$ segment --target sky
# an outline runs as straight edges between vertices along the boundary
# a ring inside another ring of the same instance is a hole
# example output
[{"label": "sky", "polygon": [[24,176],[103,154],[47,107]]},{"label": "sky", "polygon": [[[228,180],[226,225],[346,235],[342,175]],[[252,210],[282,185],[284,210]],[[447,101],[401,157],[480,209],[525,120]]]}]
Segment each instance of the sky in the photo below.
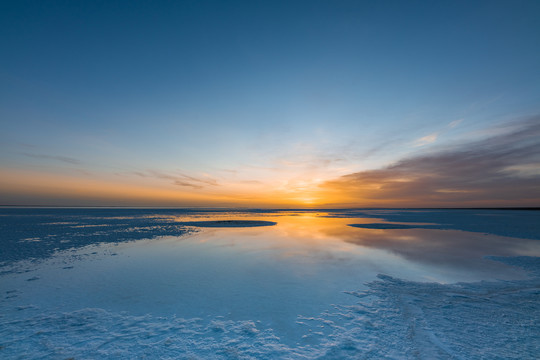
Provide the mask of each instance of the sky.
[{"label": "sky", "polygon": [[234,207],[395,207],[540,206],[540,1],[80,1],[4,1],[0,2],[0,205]]}]

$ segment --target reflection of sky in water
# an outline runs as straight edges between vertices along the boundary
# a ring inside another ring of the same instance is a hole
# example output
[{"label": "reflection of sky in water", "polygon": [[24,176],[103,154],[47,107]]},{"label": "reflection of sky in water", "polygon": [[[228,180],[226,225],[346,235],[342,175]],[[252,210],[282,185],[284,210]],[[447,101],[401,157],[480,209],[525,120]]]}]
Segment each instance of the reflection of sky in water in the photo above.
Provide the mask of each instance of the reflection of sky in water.
[{"label": "reflection of sky in water", "polygon": [[60,311],[95,307],[115,311],[127,311],[134,314],[176,315],[184,318],[224,316],[233,320],[248,319],[257,320],[294,339],[296,315],[314,316],[336,304],[355,303],[355,299],[342,291],[360,289],[380,273],[413,280],[449,282],[520,278],[525,274],[517,269],[483,258],[484,255],[540,255],[540,242],[453,230],[419,229],[365,229],[352,227],[347,224],[382,223],[378,218],[331,218],[324,214],[295,212],[266,214],[243,213],[223,213],[174,216],[166,221],[252,219],[278,222],[276,226],[249,228],[206,228],[182,237],[166,237],[90,247],[61,253],[39,265],[29,273],[3,275],[2,291],[17,289],[17,297],[10,302],[19,306],[31,304]]}]

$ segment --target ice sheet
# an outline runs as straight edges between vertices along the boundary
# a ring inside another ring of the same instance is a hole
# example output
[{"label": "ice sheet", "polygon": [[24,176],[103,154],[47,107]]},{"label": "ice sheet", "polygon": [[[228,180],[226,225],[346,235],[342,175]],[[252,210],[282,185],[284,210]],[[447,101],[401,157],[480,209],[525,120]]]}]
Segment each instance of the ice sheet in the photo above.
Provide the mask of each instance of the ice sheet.
[{"label": "ice sheet", "polygon": [[[93,243],[77,243],[70,249],[48,245],[38,258],[25,258],[20,254],[7,254],[4,262],[0,279],[0,357],[8,359],[27,358],[193,358],[210,359],[253,358],[306,359],[379,358],[466,359],[500,358],[534,359],[540,351],[540,265],[538,256],[540,248],[533,236],[523,239],[450,229],[417,229],[411,221],[406,228],[352,228],[350,223],[387,224],[387,216],[352,217],[341,214],[304,212],[220,212],[204,213],[145,211],[125,214],[115,211],[87,213],[26,213],[40,219],[38,223],[14,230],[7,244],[29,244],[27,249],[40,246],[40,238],[57,234],[68,239],[71,231],[95,236]],[[188,227],[178,236],[162,236],[181,222],[233,219],[277,222],[275,226],[257,228],[205,229],[195,232]],[[118,221],[130,222],[129,233],[137,233],[134,222],[147,237],[122,238],[115,235],[122,227]],[[523,220],[513,222],[514,213],[499,212],[496,216],[509,227],[523,225]],[[404,212],[399,217],[432,224],[443,215],[418,217]],[[111,224],[111,231],[95,235],[96,228]],[[4,231],[10,231],[9,214],[3,216]],[[536,225],[531,224],[527,234],[533,234]],[[17,247],[8,247],[5,251],[17,251]],[[454,213],[449,218],[465,218]]]}]

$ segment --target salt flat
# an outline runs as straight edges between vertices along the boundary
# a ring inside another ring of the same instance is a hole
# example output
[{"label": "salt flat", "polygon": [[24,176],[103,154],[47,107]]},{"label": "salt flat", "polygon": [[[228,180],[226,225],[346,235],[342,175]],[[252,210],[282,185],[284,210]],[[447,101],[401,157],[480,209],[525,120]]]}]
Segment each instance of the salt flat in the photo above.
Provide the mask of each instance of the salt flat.
[{"label": "salt flat", "polygon": [[[3,246],[0,288],[0,354],[2,358],[203,358],[218,359],[241,358],[337,359],[354,357],[371,358],[479,359],[484,358],[534,359],[539,352],[540,286],[540,235],[538,231],[539,211],[468,210],[242,211],[214,211],[133,209],[1,209],[0,223]],[[516,237],[508,236],[514,226]],[[243,227],[252,224],[273,226]]]}]

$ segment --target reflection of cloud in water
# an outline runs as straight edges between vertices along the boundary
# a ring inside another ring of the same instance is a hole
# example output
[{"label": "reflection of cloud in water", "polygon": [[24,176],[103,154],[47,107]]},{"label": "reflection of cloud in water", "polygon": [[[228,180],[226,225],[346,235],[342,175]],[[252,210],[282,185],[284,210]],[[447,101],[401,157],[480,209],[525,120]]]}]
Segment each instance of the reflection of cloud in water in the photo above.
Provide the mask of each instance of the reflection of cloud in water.
[{"label": "reflection of cloud in water", "polygon": [[346,218],[356,218],[348,223],[365,223],[366,218],[372,218],[371,223],[382,221],[396,223],[405,223],[409,225],[419,225],[438,224],[431,227],[443,230],[458,230],[485,233],[507,237],[540,240],[540,211],[522,210],[480,209],[434,209],[404,210],[381,210],[350,210],[331,213],[327,216]]},{"label": "reflection of cloud in water", "polygon": [[336,230],[345,242],[362,246],[390,251],[412,261],[443,266],[473,268],[478,269],[493,266],[499,267],[499,264],[486,261],[480,261],[485,255],[504,256],[515,256],[519,255],[540,256],[540,242],[532,240],[512,238],[453,230],[445,230],[427,229],[422,225],[410,225],[410,228],[379,229],[373,228],[369,229],[362,225],[357,227],[355,232]]},{"label": "reflection of cloud in water", "polygon": [[[388,212],[371,212],[372,217],[352,218],[348,216],[341,217],[326,213],[296,213],[272,214],[271,219],[278,222],[278,226],[268,227],[263,231],[252,232],[247,229],[241,231],[249,231],[249,236],[257,236],[257,248],[262,247],[275,252],[283,258],[298,258],[298,261],[332,262],[353,261],[364,252],[361,247],[390,252],[414,263],[432,266],[468,270],[484,273],[494,270],[499,270],[506,265],[483,259],[486,255],[506,256],[525,255],[540,255],[540,242],[528,240],[451,229],[453,224],[435,224],[433,220],[448,221],[453,217],[471,217],[468,213],[443,211],[439,218],[434,219],[431,212],[419,211],[401,211],[395,211],[396,218],[405,217],[406,222],[383,222]],[[514,223],[514,212],[503,213],[509,223]],[[217,238],[221,237],[224,233],[216,232]],[[347,226],[354,222],[357,227]],[[377,259],[372,260],[377,263]]]}]

